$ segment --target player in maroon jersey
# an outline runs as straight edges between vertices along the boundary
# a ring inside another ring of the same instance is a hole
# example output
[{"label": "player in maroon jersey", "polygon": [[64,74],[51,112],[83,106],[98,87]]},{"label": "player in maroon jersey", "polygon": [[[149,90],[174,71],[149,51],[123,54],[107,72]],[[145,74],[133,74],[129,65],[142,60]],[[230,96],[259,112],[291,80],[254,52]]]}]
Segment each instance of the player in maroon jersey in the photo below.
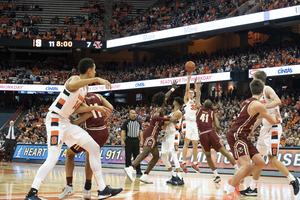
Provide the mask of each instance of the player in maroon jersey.
[{"label": "player in maroon jersey", "polygon": [[143,151],[137,157],[133,163],[130,167],[125,168],[125,171],[130,180],[133,181],[133,172],[135,167],[141,162],[151,153],[153,157],[149,163],[147,168],[143,175],[140,177],[140,181],[147,183],[154,183],[148,179],[148,175],[149,173],[153,168],[157,162],[159,158],[159,151],[157,145],[158,140],[158,136],[160,132],[165,124],[169,123],[171,123],[167,121],[173,121],[171,122],[175,123],[178,121],[172,118],[163,117],[163,109],[165,105],[166,100],[170,95],[177,87],[176,85],[172,84],[172,89],[166,94],[165,95],[162,91],[158,93],[153,96],[152,101],[155,105],[160,106],[156,110],[154,114],[151,119],[150,124],[146,129],[143,134],[144,142]]},{"label": "player in maroon jersey", "polygon": [[[237,171],[238,167],[234,159],[220,142],[220,139],[217,134],[216,131],[219,133],[220,131],[219,121],[216,115],[212,109],[212,104],[211,100],[207,99],[202,106],[200,102],[201,90],[202,83],[195,84],[196,88],[196,101],[197,109],[196,119],[198,130],[201,145],[209,166],[213,172],[215,177],[214,182],[219,183],[221,179],[216,170],[216,168],[212,160],[210,151],[211,147],[216,151],[220,153],[227,158]],[[213,128],[213,123],[214,123],[216,130]]]},{"label": "player in maroon jersey", "polygon": [[[270,115],[263,104],[258,101],[262,96],[263,92],[264,84],[261,80],[257,80],[253,79],[250,84],[250,89],[252,94],[251,98],[247,99],[242,103],[241,110],[239,115],[236,119],[227,136],[228,143],[230,147],[235,159],[239,162],[241,166],[235,173],[231,180],[229,180],[229,185],[227,189],[227,194],[222,198],[225,200],[238,199],[234,191],[239,195],[239,184],[242,179],[257,170],[262,169],[265,165],[264,159],[260,156],[258,151],[251,141],[247,139],[258,117],[265,118],[269,123],[273,124],[277,123],[276,122],[275,116]],[[251,159],[254,162],[251,165]]]},{"label": "player in maroon jersey", "polygon": [[[110,115],[113,110],[113,106],[104,98],[100,94],[88,93],[85,97],[85,104],[83,104],[77,109],[84,109],[88,106],[104,106],[110,111],[103,114],[98,111],[87,112],[79,116],[80,117],[73,121],[73,124],[80,124],[83,122],[84,129],[88,132],[95,141],[99,144],[100,148],[105,144],[109,136],[107,126],[106,128],[105,121],[106,117]],[[67,149],[66,154],[66,159],[65,164],[67,185],[59,196],[59,199],[62,199],[75,193],[73,189],[72,184],[74,165],[74,158],[76,154],[80,152],[85,151],[83,148],[78,145],[73,145],[72,147]],[[88,153],[86,151],[86,164],[85,168],[86,178],[85,186],[83,192],[83,199],[91,199],[91,181],[93,173],[90,166]]]}]

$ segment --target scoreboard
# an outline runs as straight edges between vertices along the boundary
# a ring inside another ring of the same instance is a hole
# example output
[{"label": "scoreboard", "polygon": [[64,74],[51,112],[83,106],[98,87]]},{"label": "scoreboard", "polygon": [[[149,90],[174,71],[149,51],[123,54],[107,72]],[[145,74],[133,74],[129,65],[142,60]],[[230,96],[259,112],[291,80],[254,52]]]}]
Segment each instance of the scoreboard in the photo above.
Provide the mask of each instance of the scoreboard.
[{"label": "scoreboard", "polygon": [[33,48],[46,48],[67,49],[76,48],[97,49],[102,49],[106,47],[104,47],[105,42],[98,40],[93,41],[87,40],[56,40],[36,39],[11,39],[1,38],[0,41],[0,46],[11,47]]}]

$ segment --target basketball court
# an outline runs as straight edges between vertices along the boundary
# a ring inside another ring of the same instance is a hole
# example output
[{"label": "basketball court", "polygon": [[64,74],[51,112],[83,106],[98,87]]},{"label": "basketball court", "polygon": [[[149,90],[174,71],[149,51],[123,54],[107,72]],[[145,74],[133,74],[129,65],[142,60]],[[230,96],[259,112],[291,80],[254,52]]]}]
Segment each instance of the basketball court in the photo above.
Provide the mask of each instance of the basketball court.
[{"label": "basketball court", "polygon": [[[157,199],[164,200],[187,199],[216,200],[221,200],[223,195],[223,191],[228,179],[231,175],[221,175],[222,180],[220,184],[213,183],[213,174],[203,173],[199,174],[193,173],[183,174],[185,183],[185,186],[175,186],[167,185],[166,182],[170,177],[168,172],[154,171],[150,173],[150,178],[155,184],[149,184],[141,183],[137,177],[134,182],[130,182],[123,169],[119,169],[103,168],[104,177],[107,184],[113,187],[121,187],[125,190],[117,196],[110,199],[140,200]],[[40,164],[16,163],[7,163],[1,162],[0,177],[0,200],[18,200],[23,199],[30,188]],[[300,198],[294,198],[292,188],[286,178],[276,177],[262,177],[258,185],[259,197],[242,197],[239,199],[278,200],[295,200]],[[58,196],[66,184],[65,177],[65,167],[57,164],[39,191],[39,197],[44,200],[51,200],[58,199]],[[73,180],[75,195],[66,199],[72,200],[81,199],[85,180],[84,171],[84,167],[78,166],[75,167]],[[93,199],[97,199],[96,193],[95,181],[93,181],[92,192]],[[244,180],[246,184],[250,184],[250,177]]]}]

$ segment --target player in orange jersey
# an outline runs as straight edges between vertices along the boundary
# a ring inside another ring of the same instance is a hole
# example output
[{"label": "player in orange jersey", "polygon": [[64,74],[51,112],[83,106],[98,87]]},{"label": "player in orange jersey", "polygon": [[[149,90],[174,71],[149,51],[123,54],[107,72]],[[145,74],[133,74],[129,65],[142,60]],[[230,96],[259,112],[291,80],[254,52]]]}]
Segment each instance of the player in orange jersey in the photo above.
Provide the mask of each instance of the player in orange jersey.
[{"label": "player in orange jersey", "polygon": [[[84,148],[89,154],[89,159],[98,187],[98,198],[106,197],[115,195],[121,192],[123,189],[112,189],[103,182],[100,157],[99,150],[100,152],[100,147],[88,133],[79,126],[71,124],[69,118],[80,105],[83,101],[88,89],[87,87],[89,84],[96,83],[105,84],[107,89],[111,89],[111,84],[106,80],[94,76],[96,72],[95,69],[96,67],[93,59],[85,58],[80,61],[78,66],[80,74],[79,76],[72,76],[65,83],[64,88],[50,107],[46,119],[48,153],[48,157],[42,166],[38,170],[30,190],[24,200],[40,200],[37,194],[40,187],[54,167],[58,160],[63,143],[66,143],[70,147],[77,144]],[[98,106],[89,107],[90,111],[95,110],[104,113],[109,112],[107,108]]]}]

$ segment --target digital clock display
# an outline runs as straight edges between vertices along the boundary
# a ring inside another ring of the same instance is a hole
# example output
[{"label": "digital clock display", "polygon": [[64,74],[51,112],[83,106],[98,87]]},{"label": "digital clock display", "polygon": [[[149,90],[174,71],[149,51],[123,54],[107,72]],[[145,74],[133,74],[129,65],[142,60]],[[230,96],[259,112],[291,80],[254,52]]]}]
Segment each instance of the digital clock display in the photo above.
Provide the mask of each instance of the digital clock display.
[{"label": "digital clock display", "polygon": [[65,49],[75,48],[90,49],[104,49],[106,45],[105,44],[105,43],[100,40],[96,41],[84,40],[56,40],[36,39],[14,39],[0,38],[0,46],[10,47],[35,48],[49,48],[49,49],[53,48],[60,49],[58,48]]},{"label": "digital clock display", "polygon": [[101,49],[103,45],[101,41],[73,41],[67,40],[69,41],[53,40],[34,39],[33,40],[33,47],[42,48],[86,48],[97,49]]}]

